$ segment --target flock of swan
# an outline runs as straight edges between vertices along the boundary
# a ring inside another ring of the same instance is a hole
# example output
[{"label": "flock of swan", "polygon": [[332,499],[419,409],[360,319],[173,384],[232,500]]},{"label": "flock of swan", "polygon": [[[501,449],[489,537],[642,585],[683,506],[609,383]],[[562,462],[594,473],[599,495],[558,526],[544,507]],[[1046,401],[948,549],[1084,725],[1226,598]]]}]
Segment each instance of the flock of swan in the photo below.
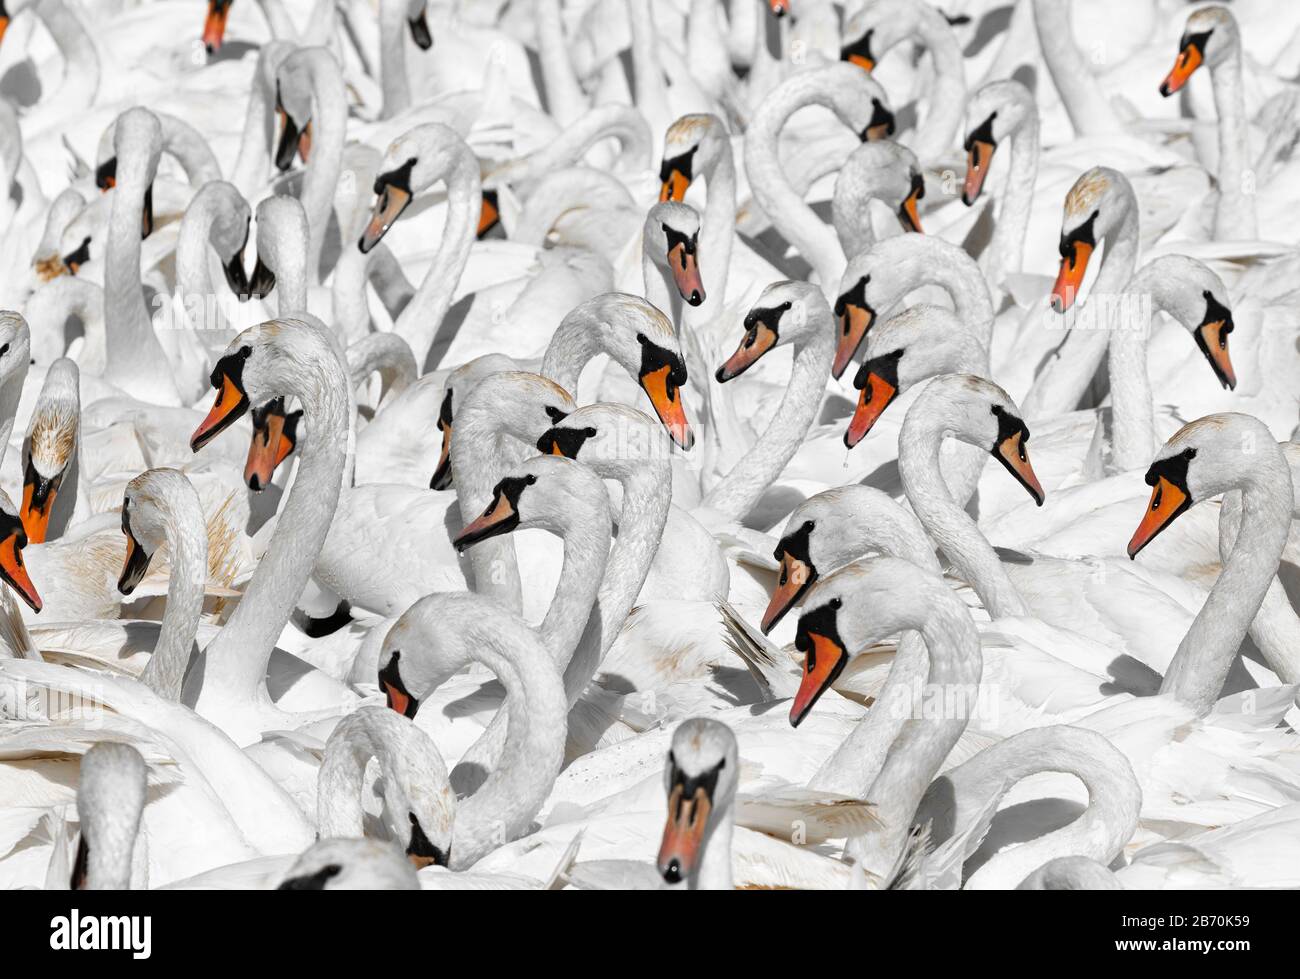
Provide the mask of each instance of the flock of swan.
[{"label": "flock of swan", "polygon": [[1173,0],[672,0],[1,0],[0,12],[0,739],[0,885],[56,888],[1219,888],[1300,886],[1300,577],[1300,224],[1300,6],[1261,0],[1191,8]]}]

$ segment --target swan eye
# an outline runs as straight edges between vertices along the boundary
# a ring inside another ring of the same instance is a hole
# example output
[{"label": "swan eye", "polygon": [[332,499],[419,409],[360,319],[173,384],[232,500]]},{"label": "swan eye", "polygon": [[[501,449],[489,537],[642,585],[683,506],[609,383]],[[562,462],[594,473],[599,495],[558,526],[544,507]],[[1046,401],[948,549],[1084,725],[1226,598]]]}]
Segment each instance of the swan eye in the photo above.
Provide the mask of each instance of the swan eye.
[{"label": "swan eye", "polygon": [[252,351],[251,346],[245,345],[239,349],[239,355],[244,358],[247,358],[251,356]]},{"label": "swan eye", "polygon": [[831,609],[839,610],[842,606],[842,599],[837,597],[831,600],[830,605]]},{"label": "swan eye", "polygon": [[806,533],[811,533],[815,526],[814,521],[808,520],[802,525],[801,530]]},{"label": "swan eye", "polygon": [[0,358],[7,354],[10,348],[10,343],[6,343],[0,346]]},{"label": "swan eye", "polygon": [[1153,495],[1150,508],[1153,511],[1157,510],[1160,506],[1162,495],[1162,487],[1158,485],[1157,486]]}]

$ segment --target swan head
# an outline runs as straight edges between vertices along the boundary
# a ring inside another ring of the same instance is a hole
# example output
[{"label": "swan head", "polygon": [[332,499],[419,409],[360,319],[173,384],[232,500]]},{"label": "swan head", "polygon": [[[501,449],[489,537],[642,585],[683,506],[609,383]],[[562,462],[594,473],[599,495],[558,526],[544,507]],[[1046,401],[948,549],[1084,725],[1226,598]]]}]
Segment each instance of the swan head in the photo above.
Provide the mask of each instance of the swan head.
[{"label": "swan head", "polygon": [[850,450],[868,434],[889,405],[901,394],[917,383],[940,374],[984,370],[987,364],[987,354],[980,342],[953,312],[942,307],[921,304],[909,308],[879,324],[871,333],[867,343],[866,357],[854,377],[853,385],[860,392],[857,406],[844,437],[845,446]]},{"label": "swan head", "polygon": [[[1148,284],[1153,306],[1169,314],[1189,332],[1220,383],[1229,390],[1235,389],[1237,381],[1229,350],[1229,336],[1235,329],[1229,294],[1221,278],[1202,262],[1187,255],[1162,255],[1143,267],[1134,278]],[[1126,322],[1120,325],[1144,329],[1148,326],[1143,312],[1141,322],[1130,324]]]},{"label": "swan head", "polygon": [[731,152],[726,129],[716,116],[702,113],[683,115],[667,128],[659,177],[661,184],[660,201],[683,201],[687,191],[698,175],[710,171],[723,152]]},{"label": "swan head", "polygon": [[146,238],[152,233],[154,222],[152,197],[154,181],[161,156],[162,144],[162,127],[157,115],[142,107],[133,107],[120,114],[112,125],[113,156],[101,166],[111,172],[111,177],[97,172],[97,184],[102,180],[101,189],[109,189],[125,182],[144,187],[141,227],[141,237]]},{"label": "swan head", "polygon": [[277,282],[305,284],[307,280],[308,222],[301,202],[296,198],[279,195],[264,199],[256,208],[257,227],[256,234],[257,257],[253,273],[248,284],[249,294],[263,300],[275,289]]},{"label": "swan head", "polygon": [[312,107],[312,75],[317,63],[313,53],[321,49],[303,48],[283,58],[275,73],[276,110],[280,136],[275,153],[275,164],[281,172],[287,171],[292,165],[296,153],[305,165],[309,161],[311,152],[313,112]]},{"label": "swan head", "polygon": [[954,373],[936,377],[929,383],[908,412],[901,438],[909,436],[906,429],[921,426],[940,431],[990,452],[1027,491],[1039,507],[1043,505],[1045,493],[1031,465],[1027,447],[1030,435],[1019,408],[999,386],[974,374]]},{"label": "swan head", "polygon": [[875,0],[857,8],[854,14],[846,20],[842,33],[841,60],[854,64],[870,73],[886,52],[905,39],[916,34],[921,27],[921,5],[905,0]]},{"label": "swan head", "polygon": [[667,799],[667,815],[657,862],[658,871],[666,882],[673,884],[697,877],[704,852],[715,830],[731,807],[738,783],[739,758],[735,735],[727,725],[708,718],[692,718],[682,722],[675,731],[665,765],[664,782]]},{"label": "swan head", "polygon": [[904,231],[922,233],[919,217],[919,201],[924,197],[925,187],[921,165],[913,152],[900,144],[888,139],[869,141],[854,150],[837,176],[832,201],[833,222],[842,240],[863,242],[871,240],[856,230],[859,225],[870,227],[870,200],[878,200],[896,215]]},{"label": "swan head", "polygon": [[183,474],[174,469],[158,468],[145,471],[129,482],[124,493],[121,515],[121,528],[127,544],[123,567],[117,586],[121,594],[130,595],[146,574],[153,556],[168,539],[169,528],[176,524],[172,511],[180,504],[201,520],[202,512],[195,490]]},{"label": "swan head", "polygon": [[277,888],[284,890],[306,889],[331,890],[418,890],[420,886],[415,869],[392,844],[369,839],[325,839],[317,842],[297,859]]},{"label": "swan head", "polygon": [[1159,89],[1161,95],[1167,97],[1181,89],[1197,69],[1203,65],[1212,70],[1230,58],[1240,54],[1240,33],[1234,16],[1225,6],[1212,5],[1193,11],[1188,17],[1173,68],[1162,82]]},{"label": "swan head", "polygon": [[544,433],[536,442],[539,452],[580,461],[603,478],[623,480],[630,478],[651,462],[667,466],[671,459],[671,451],[661,426],[639,409],[616,403],[600,403],[579,408]]},{"label": "swan head", "polygon": [[[476,358],[454,369],[445,380],[436,426],[442,433],[442,441],[439,459],[430,483],[430,489],[445,490],[452,486],[451,446],[456,408],[482,379],[493,373],[509,372],[514,369],[514,362],[503,354],[487,354]],[[568,411],[559,404],[568,394],[562,390],[549,392],[555,401],[554,412],[545,412],[549,418],[553,413],[561,417]]]},{"label": "swan head", "polygon": [[790,13],[791,5],[791,0],[768,0],[768,8],[773,17],[778,19],[782,19]]},{"label": "swan head", "polygon": [[793,700],[789,716],[792,727],[800,725],[820,697],[831,687],[853,657],[900,631],[922,628],[936,606],[957,601],[938,576],[907,561],[891,557],[876,557],[849,565],[813,584],[804,599],[796,633],[795,646],[805,656],[800,686]]},{"label": "swan head", "polygon": [[919,548],[928,550],[925,535],[919,524],[888,495],[872,487],[855,483],[826,490],[807,499],[791,512],[774,553],[780,571],[777,583],[761,621],[762,632],[769,634],[791,609],[801,604],[806,594],[819,579],[874,549],[910,558]]},{"label": "swan head", "polygon": [[679,340],[669,319],[655,306],[639,296],[612,292],[599,295],[578,305],[565,316],[557,330],[557,335],[594,332],[597,346],[637,380],[649,399],[660,421],[676,445],[688,451],[695,442],[685,411],[681,389],[687,381],[687,371]]},{"label": "swan head", "polygon": [[285,397],[276,397],[251,410],[250,415],[253,430],[244,473],[244,482],[251,491],[260,492],[270,485],[279,466],[283,464],[298,446],[300,424],[303,413],[301,409],[287,410]]},{"label": "swan head", "polygon": [[1192,505],[1231,490],[1270,486],[1279,483],[1288,487],[1285,499],[1292,500],[1290,471],[1281,448],[1266,426],[1253,416],[1237,413],[1219,413],[1205,416],[1186,424],[1167,441],[1157,454],[1146,474],[1145,481],[1153,489],[1149,505],[1126,550],[1132,559]]},{"label": "swan head", "polygon": [[210,56],[219,51],[223,42],[231,5],[234,0],[208,0],[208,8],[203,27],[202,38],[206,53]]},{"label": "swan head", "polygon": [[[538,642],[535,633],[519,619],[513,618],[494,601],[469,592],[443,592],[425,596],[405,611],[390,628],[383,640],[377,660],[379,688],[386,698],[388,708],[408,718],[414,718],[423,702],[441,685],[471,662],[481,661],[484,635],[489,632],[524,636],[523,642]],[[532,652],[521,647],[521,652]]]},{"label": "swan head", "polygon": [[78,274],[82,267],[94,259],[102,258],[102,250],[96,233],[105,226],[108,199],[99,199],[84,207],[63,229],[60,235],[58,249],[61,259],[61,266],[72,275]]},{"label": "swan head", "polygon": [[718,382],[723,383],[741,375],[769,351],[783,342],[801,346],[816,332],[827,328],[826,315],[829,311],[820,290],[807,282],[782,281],[767,286],[743,320],[744,334],[736,351],[717,370],[715,376]]},{"label": "swan head", "polygon": [[13,379],[25,379],[31,358],[31,338],[30,327],[25,318],[19,312],[8,310],[0,310],[0,387]]},{"label": "swan head", "polygon": [[147,770],[145,761],[138,750],[128,744],[106,741],[97,743],[86,752],[81,761],[77,791],[77,807],[81,828],[79,845],[70,883],[71,889],[128,889],[131,884],[132,857],[147,791]]},{"label": "swan head", "polygon": [[428,51],[433,45],[434,41],[427,22],[426,13],[426,0],[408,0],[406,15],[407,24],[413,42],[421,51]]},{"label": "swan head", "polygon": [[1001,143],[1012,136],[1028,119],[1037,127],[1038,111],[1032,95],[1020,82],[1012,80],[989,82],[971,94],[967,102],[965,114],[967,167],[961,200],[968,206],[973,205],[981,193],[995,151]]},{"label": "swan head", "polygon": [[1051,307],[1062,314],[1074,304],[1079,294],[1091,258],[1102,240],[1108,237],[1136,211],[1136,202],[1131,185],[1123,174],[1108,167],[1095,167],[1080,176],[1066,196],[1059,248],[1061,259],[1060,269],[1050,297]]},{"label": "swan head", "polygon": [[248,279],[244,263],[244,254],[249,238],[252,214],[251,209],[241,193],[231,183],[217,180],[204,185],[195,195],[185,213],[183,225],[195,220],[208,222],[208,242],[217,256],[230,290],[241,302],[246,301],[250,293]]},{"label": "swan head", "polygon": [[0,579],[16,592],[32,610],[39,613],[43,605],[42,601],[26,570],[22,553],[28,542],[27,536],[18,510],[5,492],[0,489]]},{"label": "swan head", "polygon": [[[577,407],[573,399],[562,387],[542,375],[517,371],[502,371],[485,375],[466,392],[453,376],[455,405],[454,423],[461,432],[472,425],[475,430],[505,433],[530,445],[548,428],[557,423]],[[447,448],[454,467],[461,439],[457,439]],[[444,428],[444,440],[450,438]]]},{"label": "swan head", "polygon": [[53,201],[47,210],[44,229],[33,259],[33,266],[39,281],[47,282],[69,271],[63,260],[64,253],[61,248],[64,229],[84,210],[86,203],[81,193],[74,188],[69,187],[64,189]]},{"label": "swan head", "polygon": [[77,448],[80,419],[79,374],[76,363],[61,357],[50,365],[38,402],[32,416],[24,449],[24,485],[21,518],[30,543],[45,542],[54,503]]},{"label": "swan head", "polygon": [[643,231],[643,247],[655,265],[670,272],[677,290],[682,300],[697,308],[706,298],[698,263],[699,213],[688,204],[672,201],[657,203],[649,210]]},{"label": "swan head", "polygon": [[[394,141],[386,150],[379,166],[373,189],[376,196],[369,221],[358,243],[359,250],[366,254],[380,241],[409,205],[414,197],[451,173],[455,167],[464,161],[469,152],[463,141],[455,131],[440,123],[426,123],[413,128]],[[480,212],[480,233],[486,233]]]},{"label": "swan head", "polygon": [[494,486],[491,500],[481,515],[465,526],[452,542],[460,554],[470,546],[483,540],[522,529],[537,527],[565,537],[581,528],[594,530],[610,523],[608,495],[601,479],[590,469],[567,458],[543,454],[513,469]]},{"label": "swan head", "polygon": [[269,320],[241,332],[229,345],[212,370],[210,381],[217,394],[210,411],[191,437],[191,449],[196,452],[244,415],[254,405],[261,405],[275,397],[317,395],[332,381],[337,381],[340,389],[346,386],[344,358],[331,331],[309,314],[302,313],[297,316]]}]

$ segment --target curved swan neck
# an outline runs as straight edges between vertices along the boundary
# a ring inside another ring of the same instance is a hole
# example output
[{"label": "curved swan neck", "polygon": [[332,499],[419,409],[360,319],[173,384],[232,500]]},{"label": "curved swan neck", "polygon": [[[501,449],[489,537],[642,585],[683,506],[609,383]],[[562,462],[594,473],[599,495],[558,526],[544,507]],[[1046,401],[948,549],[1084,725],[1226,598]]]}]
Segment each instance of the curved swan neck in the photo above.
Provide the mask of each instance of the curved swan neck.
[{"label": "curved swan neck", "polygon": [[1208,713],[1217,700],[1236,653],[1275,576],[1290,527],[1293,496],[1290,470],[1278,444],[1269,440],[1251,457],[1255,465],[1242,474],[1240,527],[1235,545],[1210,593],[1179,646],[1162,682],[1161,693],[1170,693],[1202,714]]},{"label": "curved swan neck", "polygon": [[407,76],[405,40],[407,1],[403,0],[381,0],[379,7],[380,55],[381,83],[383,100],[380,118],[389,119],[407,110],[411,104],[411,87]]},{"label": "curved swan neck", "polygon": [[1121,128],[1117,117],[1082,53],[1076,44],[1070,18],[1070,0],[1033,0],[1034,17],[1041,49],[1054,85],[1078,136],[1091,136],[1116,132]]},{"label": "curved swan neck", "polygon": [[320,48],[301,49],[297,56],[307,59],[310,67],[309,75],[313,101],[312,124],[313,140],[310,160],[303,178],[300,197],[309,224],[308,275],[316,282],[322,281],[321,258],[342,166],[342,156],[346,133],[347,103],[343,79],[337,64],[327,50]]},{"label": "curved swan neck", "polygon": [[579,518],[571,520],[563,532],[563,561],[555,594],[538,631],[558,667],[563,671],[571,660],[590,616],[606,570],[612,535],[612,524],[607,503],[602,500],[601,505],[592,507]]},{"label": "curved swan neck", "polygon": [[929,106],[925,122],[919,126],[911,148],[922,161],[931,162],[945,157],[951,150],[953,137],[961,121],[966,92],[962,53],[955,34],[944,16],[929,4],[918,4],[915,10],[917,17],[917,35],[932,56],[935,73],[928,97]]},{"label": "curved swan neck", "polygon": [[84,24],[64,0],[40,0],[39,4],[33,4],[64,58],[63,79],[55,95],[42,108],[47,118],[62,119],[71,111],[83,111],[94,103],[100,87],[101,65],[97,50]]},{"label": "curved swan neck", "polygon": [[451,858],[452,869],[469,867],[487,852],[504,842],[525,832],[548,795],[562,763],[567,723],[563,685],[553,662],[530,629],[523,622],[504,614],[475,624],[475,658],[495,673],[505,689],[505,710],[508,720],[502,763],[493,769],[476,793],[458,804]]},{"label": "curved swan neck", "polygon": [[[1067,312],[1066,323],[1075,322],[1051,359],[1040,372],[1023,400],[1022,407],[1026,419],[1044,418],[1074,410],[1083,397],[1105,354],[1112,324],[1105,320],[1095,322],[1079,321],[1078,316],[1109,317],[1111,300],[1122,292],[1134,275],[1139,244],[1137,202],[1129,197],[1118,225],[1105,236],[1101,269],[1081,310]],[[1095,300],[1099,309],[1086,309]]]},{"label": "curved swan neck", "polygon": [[727,134],[718,123],[715,139],[718,147],[703,172],[707,195],[700,228],[701,275],[704,280],[706,299],[699,307],[686,307],[682,314],[683,321],[692,328],[705,324],[718,316],[724,305],[735,233],[736,213],[736,176],[734,158]]},{"label": "curved swan neck", "polygon": [[745,165],[754,198],[776,227],[815,269],[822,289],[829,299],[838,285],[845,263],[845,258],[834,230],[819,219],[793,188],[782,169],[778,155],[779,136],[788,119],[799,109],[807,105],[822,105],[844,119],[849,118],[845,103],[860,92],[832,83],[833,77],[827,70],[819,70],[794,75],[769,94],[752,120],[745,137]]},{"label": "curved swan neck", "polygon": [[478,164],[471,151],[463,143],[452,150],[452,166],[445,176],[448,206],[441,244],[423,280],[395,322],[394,331],[409,344],[419,366],[426,367],[435,338],[453,298],[475,237],[481,206],[481,188]]},{"label": "curved swan neck", "polygon": [[671,499],[671,472],[667,459],[658,462],[638,467],[620,482],[623,488],[623,503],[618,535],[608,558],[593,611],[564,671],[565,693],[571,708],[593,677],[624,623],[647,577],[667,521]]},{"label": "curved swan neck", "polygon": [[[938,718],[907,716],[867,796],[876,805],[880,823],[878,830],[861,842],[860,861],[865,870],[880,880],[888,873],[905,844],[915,811],[935,773],[961,737],[969,719],[966,710],[959,710]],[[977,630],[962,602],[937,581],[930,613],[918,632],[930,658],[927,679],[930,690],[943,692],[944,701],[970,705],[973,692],[979,687],[982,658]]]},{"label": "curved swan neck", "polygon": [[[203,683],[195,708],[200,714],[208,714],[208,704],[219,710],[232,704],[242,707],[270,703],[264,680],[273,647],[309,577],[333,519],[342,485],[354,405],[343,362],[330,344],[305,352],[301,381],[284,394],[299,398],[312,437],[304,441],[291,493],[283,506],[271,543],[225,627],[206,649]],[[239,743],[247,743],[261,735],[238,718],[226,719],[227,732]]]},{"label": "curved swan neck", "polygon": [[781,402],[768,426],[753,446],[717,484],[705,494],[700,506],[716,511],[732,520],[742,520],[781,473],[802,444],[820,405],[835,352],[835,330],[829,307],[819,302],[808,314],[812,321],[802,339],[794,343],[794,361],[789,382]]},{"label": "curved swan neck", "polygon": [[1039,164],[1040,148],[1040,122],[1036,104],[1026,99],[1026,110],[1022,121],[1011,136],[1009,172],[984,269],[987,280],[994,286],[1000,285],[1007,275],[1020,272]]},{"label": "curved swan neck", "polygon": [[940,448],[951,426],[936,415],[936,408],[926,401],[918,401],[906,415],[899,437],[899,468],[905,493],[914,512],[961,577],[975,590],[992,618],[1027,615],[1027,608],[992,547],[968,514],[957,505],[940,472]]},{"label": "curved swan neck", "polygon": [[187,668],[203,609],[204,589],[208,574],[208,539],[204,517],[196,492],[171,492],[164,512],[170,571],[166,606],[156,648],[139,679],[162,697],[172,701],[180,701],[184,675]]},{"label": "curved swan neck", "polygon": [[1071,823],[1044,836],[1002,850],[969,878],[967,888],[1013,887],[1049,859],[1060,856],[1082,855],[1107,863],[1117,855],[1136,829],[1141,802],[1141,789],[1127,759],[1104,736],[1088,730],[1060,725],[1024,731],[989,747],[970,760],[945,774],[942,783],[959,826],[967,814],[983,812],[1022,779],[1042,772],[1060,772],[1076,776],[1083,782],[1089,797],[1088,807]]}]

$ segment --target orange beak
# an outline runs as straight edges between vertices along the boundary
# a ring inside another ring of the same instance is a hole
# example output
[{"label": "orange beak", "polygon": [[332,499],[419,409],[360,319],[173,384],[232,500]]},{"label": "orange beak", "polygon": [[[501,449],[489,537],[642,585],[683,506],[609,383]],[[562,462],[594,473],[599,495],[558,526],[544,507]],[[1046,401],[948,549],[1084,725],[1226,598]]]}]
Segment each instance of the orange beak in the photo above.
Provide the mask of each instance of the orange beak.
[{"label": "orange beak", "polygon": [[874,312],[871,308],[844,301],[839,312],[839,322],[840,332],[832,368],[832,374],[835,379],[840,378],[865,339],[874,319]]},{"label": "orange beak", "polygon": [[1031,465],[1021,432],[1016,432],[998,445],[995,454],[999,460],[1034,498],[1038,506],[1042,506],[1045,499],[1045,493]]},{"label": "orange beak", "polygon": [[485,190],[482,195],[480,215],[475,237],[480,239],[500,222],[499,199],[497,192],[492,190]]},{"label": "orange beak", "polygon": [[905,229],[919,234],[923,233],[918,212],[918,202],[923,193],[923,186],[914,185],[913,189],[906,199],[900,204],[899,215],[900,219]]},{"label": "orange beak", "polygon": [[806,590],[816,580],[816,572],[807,564],[787,552],[782,558],[780,578],[776,589],[773,593],[761,621],[762,632],[767,635],[798,601]]},{"label": "orange beak", "polygon": [[0,16],[0,43],[2,43],[9,24],[9,17],[5,16]]},{"label": "orange beak", "polygon": [[1180,89],[1203,62],[1203,54],[1195,44],[1188,44],[1180,51],[1173,67],[1160,86],[1160,93],[1166,97],[1175,93]]},{"label": "orange beak", "polygon": [[22,506],[20,516],[29,543],[43,543],[46,539],[53,505],[58,489],[57,484],[51,485],[37,498],[38,484],[30,478],[25,480]]},{"label": "orange beak", "polygon": [[995,149],[995,145],[981,140],[974,140],[968,153],[967,170],[964,183],[962,201],[968,206],[973,205],[981,193]]},{"label": "orange beak", "polygon": [[875,62],[871,59],[861,55],[853,54],[846,59],[851,63],[856,65],[870,73],[874,68]]},{"label": "orange beak", "polygon": [[782,18],[789,14],[790,10],[790,0],[769,0],[769,8],[772,14],[778,18]]},{"label": "orange beak", "polygon": [[451,486],[452,478],[449,453],[452,434],[452,427],[450,423],[440,424],[442,431],[442,442],[439,460],[430,484],[430,488],[436,490],[446,490]]},{"label": "orange beak", "polygon": [[262,417],[254,419],[254,430],[250,444],[244,475],[245,483],[256,492],[265,489],[271,482],[277,468],[291,453],[295,446],[294,438],[286,430],[286,417],[281,403],[278,407],[269,407]]},{"label": "orange beak", "polygon": [[191,439],[192,451],[197,452],[217,435],[240,417],[249,406],[248,398],[239,386],[228,375],[222,374],[222,381],[216,400],[205,419],[194,432]]},{"label": "orange beak", "polygon": [[688,878],[694,871],[698,863],[712,802],[705,788],[699,785],[690,798],[683,798],[684,788],[680,783],[673,787],[668,802],[668,814],[657,862],[661,875],[673,882]]},{"label": "orange beak", "polygon": [[805,656],[804,670],[799,688],[794,698],[789,715],[791,725],[797,727],[821,696],[833,683],[847,664],[848,658],[846,651],[837,641],[821,634],[809,631],[806,635],[808,646]]},{"label": "orange beak", "polygon": [[469,524],[464,527],[453,543],[458,552],[462,552],[469,546],[482,540],[508,532],[518,525],[518,515],[510,501],[504,494],[498,494],[486,510]]},{"label": "orange beak", "polygon": [[715,377],[720,382],[725,382],[739,376],[756,363],[766,353],[776,345],[779,336],[761,322],[756,322],[745,335],[737,349],[717,371]]},{"label": "orange beak", "polygon": [[1191,505],[1191,499],[1183,490],[1168,479],[1161,475],[1154,486],[1149,507],[1127,547],[1127,553],[1132,559],[1179,515]]},{"label": "orange beak", "polygon": [[43,605],[42,601],[25,569],[21,552],[27,541],[19,537],[19,530],[15,530],[0,542],[0,576],[34,611],[39,613]]},{"label": "orange beak", "polygon": [[217,0],[210,0],[202,37],[208,55],[214,54],[219,50],[222,44],[229,14],[230,3]]},{"label": "orange beak", "polygon": [[695,252],[687,252],[685,245],[678,243],[668,251],[668,263],[681,298],[692,306],[700,306],[706,298]]},{"label": "orange beak", "polygon": [[[360,251],[367,253],[381,240],[410,202],[412,195],[403,189],[388,183],[383,188],[373,207],[371,217],[359,242]],[[479,220],[482,228],[482,213]]]},{"label": "orange beak", "polygon": [[409,711],[412,699],[409,695],[392,684],[385,682],[383,686],[387,704],[389,708],[407,717],[413,716]]},{"label": "orange beak", "polygon": [[1063,313],[1074,304],[1086,272],[1088,262],[1093,251],[1093,246],[1083,241],[1073,241],[1071,255],[1062,259],[1060,269],[1051,294],[1051,305],[1056,312]]},{"label": "orange beak", "polygon": [[1197,329],[1196,336],[1198,343],[1219,379],[1226,388],[1234,390],[1237,382],[1228,349],[1228,335],[1231,331],[1231,326],[1226,325],[1224,320],[1204,324]]},{"label": "orange beak", "polygon": [[640,379],[641,386],[649,397],[659,419],[667,430],[674,443],[684,450],[690,450],[695,440],[688,424],[679,388],[670,380],[671,366],[664,366],[642,375]]},{"label": "orange beak", "polygon": [[868,434],[876,422],[898,393],[898,388],[876,373],[868,373],[864,387],[861,390],[858,403],[844,439],[847,448],[852,449]]},{"label": "orange beak", "polygon": [[676,169],[672,169],[667,179],[663,181],[659,198],[660,202],[684,200],[684,196],[691,183],[690,179]]}]

